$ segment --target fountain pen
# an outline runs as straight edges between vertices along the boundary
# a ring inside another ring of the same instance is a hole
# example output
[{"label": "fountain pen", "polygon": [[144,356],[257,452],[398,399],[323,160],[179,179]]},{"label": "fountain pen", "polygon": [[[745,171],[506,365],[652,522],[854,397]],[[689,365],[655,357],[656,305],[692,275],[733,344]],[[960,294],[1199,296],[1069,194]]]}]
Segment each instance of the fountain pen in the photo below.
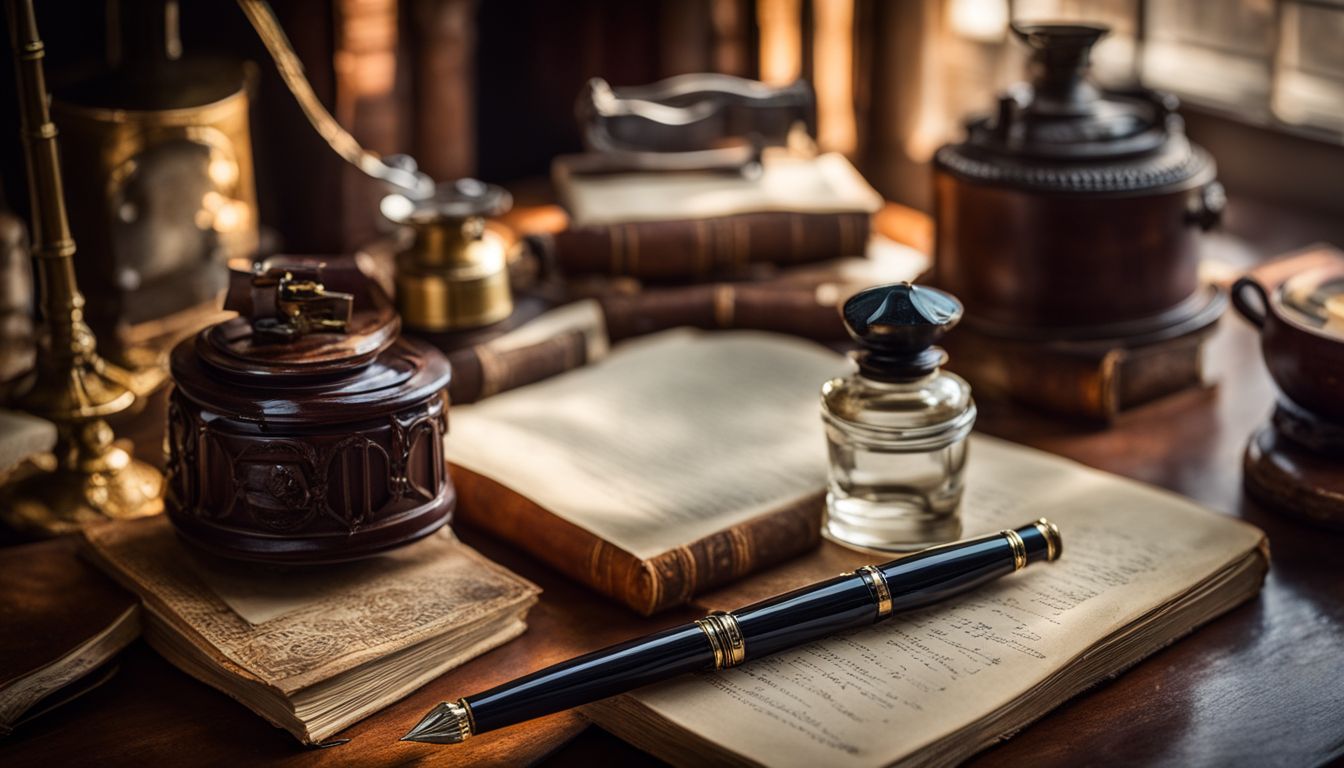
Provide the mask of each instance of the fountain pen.
[{"label": "fountain pen", "polygon": [[477,694],[437,704],[402,740],[442,744],[459,743],[475,735],[589,703],[685,673],[725,669],[836,633],[884,621],[896,613],[929,605],[979,586],[1041,560],[1054,561],[1063,551],[1058,527],[1044,518],[1019,528],[930,548],[880,565],[872,565],[728,612],[716,611],[701,619],[565,661]]}]

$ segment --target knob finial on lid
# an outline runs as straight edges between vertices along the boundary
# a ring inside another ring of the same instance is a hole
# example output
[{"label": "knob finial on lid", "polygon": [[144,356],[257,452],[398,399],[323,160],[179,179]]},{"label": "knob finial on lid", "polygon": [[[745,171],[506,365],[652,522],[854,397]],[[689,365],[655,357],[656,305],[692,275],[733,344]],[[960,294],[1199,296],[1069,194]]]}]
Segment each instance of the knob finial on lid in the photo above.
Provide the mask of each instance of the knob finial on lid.
[{"label": "knob finial on lid", "polygon": [[842,313],[847,330],[862,348],[858,358],[863,375],[880,380],[908,380],[922,377],[934,371],[946,361],[946,352],[933,345],[960,320],[963,311],[960,302],[949,294],[933,288],[903,282],[870,288],[856,294],[845,302]]}]

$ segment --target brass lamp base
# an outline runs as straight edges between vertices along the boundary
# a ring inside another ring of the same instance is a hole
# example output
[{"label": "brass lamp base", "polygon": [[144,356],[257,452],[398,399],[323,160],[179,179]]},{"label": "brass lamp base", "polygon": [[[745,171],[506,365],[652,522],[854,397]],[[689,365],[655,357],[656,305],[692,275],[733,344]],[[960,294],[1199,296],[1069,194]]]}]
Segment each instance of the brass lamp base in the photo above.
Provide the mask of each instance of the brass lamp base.
[{"label": "brass lamp base", "polygon": [[38,36],[32,0],[15,0],[7,4],[18,79],[21,122],[33,216],[33,250],[38,268],[46,330],[38,347],[35,377],[18,402],[22,408],[56,423],[57,443],[44,468],[35,463],[0,490],[0,519],[21,532],[51,535],[72,532],[93,521],[155,514],[162,510],[163,478],[154,468],[134,460],[128,451],[114,443],[114,434],[104,418],[129,408],[136,398],[124,383],[115,380],[96,352],[96,340],[83,319],[84,300],[77,287],[73,257],[76,251],[66,215],[56,129],[50,119],[43,63],[44,47]]},{"label": "brass lamp base", "polygon": [[112,519],[127,519],[157,514],[163,511],[163,475],[151,465],[133,458],[125,448],[112,442],[112,431],[101,419],[81,425],[83,439],[74,443],[79,446],[63,465],[57,458],[71,442],[63,439],[58,442],[56,454],[46,454],[31,460],[17,471],[0,491],[0,519],[9,527],[23,534],[41,537],[57,536],[76,532],[87,525]]}]

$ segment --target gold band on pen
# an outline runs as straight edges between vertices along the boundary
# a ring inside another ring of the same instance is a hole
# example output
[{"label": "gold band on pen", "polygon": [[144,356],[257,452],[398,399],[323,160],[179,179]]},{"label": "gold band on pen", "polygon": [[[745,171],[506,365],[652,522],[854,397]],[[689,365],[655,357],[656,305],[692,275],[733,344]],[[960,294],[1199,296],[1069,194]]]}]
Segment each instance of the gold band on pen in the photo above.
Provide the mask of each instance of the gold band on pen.
[{"label": "gold band on pen", "polygon": [[1062,552],[1062,538],[1058,526],[1045,518],[1040,518],[1033,524],[1045,540],[1047,545],[1047,561],[1056,561]]},{"label": "gold band on pen", "polygon": [[875,594],[877,602],[877,618],[881,619],[891,615],[893,608],[891,593],[885,576],[877,566],[871,565],[866,565],[857,569],[854,573],[862,577]]},{"label": "gold band on pen", "polygon": [[454,743],[459,743],[471,737],[476,731],[474,719],[469,706],[463,697],[453,702],[443,702],[442,706],[455,722],[454,726],[456,730]]},{"label": "gold band on pen", "polygon": [[729,613],[715,610],[704,618],[694,621],[706,636],[713,652],[715,669],[721,670],[735,666],[745,661],[745,641],[736,617]]},{"label": "gold band on pen", "polygon": [[1009,529],[1001,530],[1001,535],[1005,536],[1012,550],[1015,570],[1022,570],[1027,564],[1027,552],[1025,543],[1020,535],[1015,530]]},{"label": "gold band on pen", "polygon": [[699,629],[707,636],[714,658],[714,669],[719,670],[724,668],[724,654],[718,637],[717,626],[707,618],[694,620]]}]

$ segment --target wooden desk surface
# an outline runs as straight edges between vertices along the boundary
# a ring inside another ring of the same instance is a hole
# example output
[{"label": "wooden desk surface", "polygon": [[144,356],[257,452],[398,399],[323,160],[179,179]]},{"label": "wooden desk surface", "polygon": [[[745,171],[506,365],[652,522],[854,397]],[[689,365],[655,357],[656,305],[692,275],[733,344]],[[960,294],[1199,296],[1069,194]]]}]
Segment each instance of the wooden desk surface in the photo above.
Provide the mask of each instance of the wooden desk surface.
[{"label": "wooden desk surface", "polygon": [[[1244,518],[1267,531],[1273,551],[1273,565],[1261,595],[1120,676],[1078,697],[972,762],[980,766],[1165,764],[1172,765],[1314,765],[1344,756],[1344,578],[1343,535],[1314,530],[1267,513],[1243,498],[1240,479],[1240,455],[1247,437],[1270,413],[1273,390],[1260,362],[1255,337],[1237,317],[1227,316],[1208,350],[1208,367],[1218,386],[1181,395],[1134,413],[1107,431],[1056,422],[996,404],[983,402],[979,427],[989,433],[1028,444],[1184,494],[1220,512]],[[123,654],[120,671],[107,685],[0,741],[0,765],[238,765],[264,762],[288,765],[459,764],[638,765],[654,761],[569,712],[447,748],[397,742],[424,711],[443,698],[467,694],[554,661],[701,614],[696,607],[644,621],[547,569],[532,564],[508,546],[466,529],[462,538],[546,589],[524,636],[463,666],[342,734],[350,743],[310,751],[230,699],[171,667],[140,642]],[[157,446],[149,432],[137,437],[140,445]],[[152,424],[153,405],[141,419]]]}]

